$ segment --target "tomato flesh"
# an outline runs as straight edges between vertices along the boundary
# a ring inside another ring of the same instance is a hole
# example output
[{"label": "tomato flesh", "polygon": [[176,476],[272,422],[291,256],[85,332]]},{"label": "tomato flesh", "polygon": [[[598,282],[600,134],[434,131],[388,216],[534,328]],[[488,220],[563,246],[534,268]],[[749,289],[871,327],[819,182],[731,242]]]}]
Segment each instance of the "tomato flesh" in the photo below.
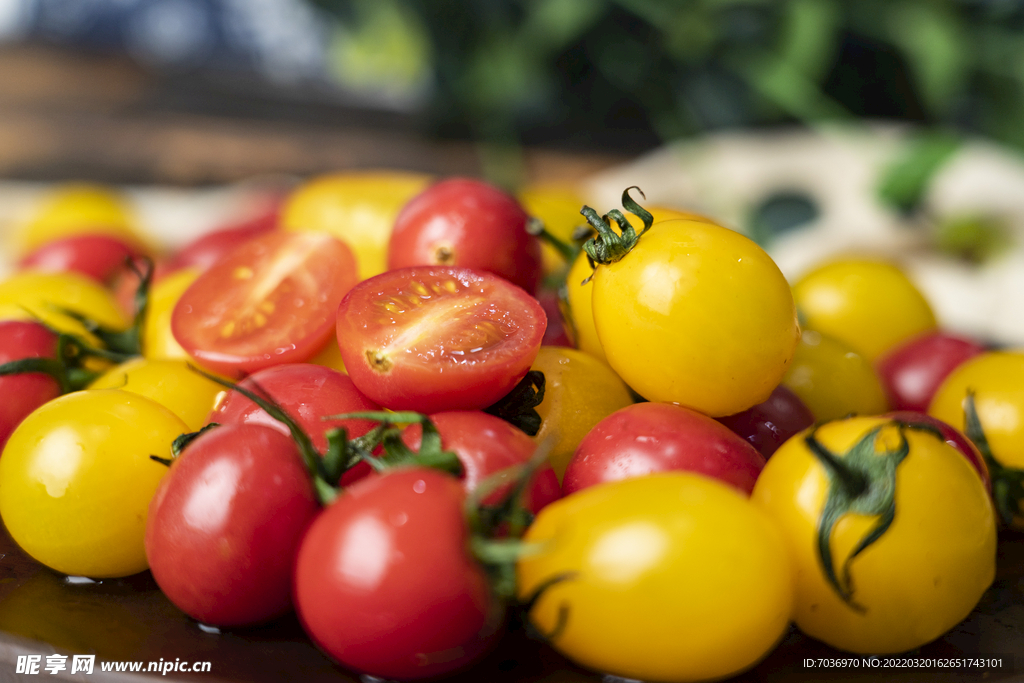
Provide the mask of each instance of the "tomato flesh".
[{"label": "tomato flesh", "polygon": [[277,364],[303,361],[313,356],[329,339],[339,302],[356,280],[356,264],[349,247],[327,234],[274,232],[244,243],[204,272],[181,297],[172,315],[172,330],[176,339],[191,356],[206,367],[225,373],[248,373]]},{"label": "tomato flesh", "polygon": [[339,308],[337,326],[338,342],[347,371],[358,389],[387,409],[426,412],[485,409],[509,392],[528,370],[539,349],[547,323],[541,304],[527,293],[493,274],[461,268],[417,267],[390,271],[360,283],[346,296]]}]

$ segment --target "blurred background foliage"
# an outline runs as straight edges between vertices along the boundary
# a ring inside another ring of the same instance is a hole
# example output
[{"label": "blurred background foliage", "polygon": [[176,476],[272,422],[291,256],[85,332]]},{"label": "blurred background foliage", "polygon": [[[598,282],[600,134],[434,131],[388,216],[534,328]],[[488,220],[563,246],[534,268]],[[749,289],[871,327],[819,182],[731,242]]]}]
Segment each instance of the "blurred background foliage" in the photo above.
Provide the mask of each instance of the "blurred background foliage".
[{"label": "blurred background foliage", "polygon": [[1024,141],[1024,0],[379,0],[0,0],[0,39],[54,42],[95,49],[124,51],[156,70],[223,76],[253,75],[290,96],[413,115],[432,134],[502,143],[536,143],[575,147],[601,145],[632,153],[672,139],[716,129],[865,118],[910,121],[941,131],[980,133],[1021,149]]}]

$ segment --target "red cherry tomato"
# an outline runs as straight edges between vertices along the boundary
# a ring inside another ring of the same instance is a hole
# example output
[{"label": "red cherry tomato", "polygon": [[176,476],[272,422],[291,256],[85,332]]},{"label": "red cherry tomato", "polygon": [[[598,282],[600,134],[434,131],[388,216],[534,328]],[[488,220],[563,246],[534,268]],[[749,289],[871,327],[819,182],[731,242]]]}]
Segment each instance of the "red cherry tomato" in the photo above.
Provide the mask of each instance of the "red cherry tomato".
[{"label": "red cherry tomato", "polygon": [[933,396],[943,381],[954,369],[967,360],[984,352],[986,347],[972,340],[941,332],[916,337],[877,360],[877,369],[893,409],[920,412],[926,412]]},{"label": "red cherry tomato", "polygon": [[[429,415],[439,432],[443,449],[453,451],[462,463],[464,472],[462,479],[466,492],[471,492],[487,477],[505,469],[528,462],[536,449],[534,441],[523,432],[500,418],[480,411],[454,411]],[[551,465],[545,465],[536,472],[525,498],[525,507],[535,514],[547,505],[561,497],[561,489]],[[414,450],[419,450],[422,434],[421,424],[409,425],[403,434],[403,441]],[[509,488],[498,488],[484,502],[495,504]]]},{"label": "red cherry tomato", "polygon": [[467,551],[469,540],[463,510],[465,493],[460,481],[438,471],[415,467],[400,469],[358,482],[319,516],[308,531],[298,553],[295,578],[295,608],[309,636],[323,651],[346,667],[380,678],[405,680],[443,675],[474,662],[495,642],[503,623],[502,607],[493,597],[484,573]]},{"label": "red cherry tomato", "polygon": [[194,358],[207,368],[226,373],[249,373],[273,365],[307,360],[318,352],[330,337],[339,303],[356,280],[356,264],[350,248],[326,233],[276,231],[246,242],[205,271],[180,298],[172,316],[172,331],[179,344]]},{"label": "red cherry tomato", "polygon": [[[22,420],[37,408],[60,395],[60,386],[54,378],[42,373],[23,374],[0,376],[0,446],[1,452],[10,435]],[[0,322],[0,364],[30,358],[56,358],[57,336],[37,322],[9,320]]]},{"label": "red cherry tomato", "polygon": [[531,293],[535,291],[542,273],[540,244],[537,239],[526,232],[528,215],[516,199],[493,186],[481,181],[467,178],[452,178],[432,185],[407,203],[396,219],[388,247],[388,269],[427,265],[455,266],[491,272],[510,281]]},{"label": "red cherry tomato", "polygon": [[285,613],[291,605],[292,572],[301,537],[320,510],[311,482],[294,441],[262,425],[243,424],[220,426],[200,436],[185,449],[162,480],[150,504],[145,537],[146,555],[155,581],[174,604],[200,622],[220,626],[239,626],[263,622]]},{"label": "red cherry tomato", "polygon": [[338,342],[345,367],[356,387],[371,399],[391,410],[411,410],[427,414],[451,410],[475,410],[488,407],[509,392],[529,369],[539,349],[546,325],[545,313],[536,300],[521,289],[492,274],[463,268],[423,267],[389,271],[359,283],[345,297],[338,311],[337,326]]},{"label": "red cherry tomato", "polygon": [[630,478],[663,471],[686,470],[716,478],[749,495],[760,472],[766,462],[764,457],[746,441],[715,420],[693,410],[672,404],[654,403],[639,403],[622,408],[601,421],[584,437],[566,470],[563,480],[563,491],[566,495],[600,483]]},{"label": "red cherry tomato", "polygon": [[559,304],[557,291],[542,288],[537,295],[538,301],[544,309],[548,322],[542,342],[543,346],[559,346],[571,348],[575,348],[568,332],[566,323]]},{"label": "red cherry tomato", "polygon": [[65,237],[46,243],[28,254],[19,261],[19,268],[37,270],[45,272],[78,272],[102,283],[108,282],[124,265],[127,258],[140,256],[139,249],[118,238],[100,234],[82,234]]},{"label": "red cherry tomato", "polygon": [[206,233],[180,248],[166,263],[166,271],[170,272],[188,267],[205,270],[239,246],[250,240],[273,231],[278,227],[279,208],[275,206],[273,210],[253,219]]},{"label": "red cherry tomato", "polygon": [[768,459],[784,442],[797,433],[811,426],[814,422],[814,418],[810,411],[797,395],[780,384],[772,393],[766,401],[737,414],[716,419],[735,433],[745,439]]},{"label": "red cherry tomato", "polygon": [[[380,407],[357,390],[350,379],[343,374],[323,366],[301,363],[274,366],[254,373],[241,382],[240,386],[266,398],[280,407],[310,436],[315,447],[322,453],[327,447],[326,432],[334,428],[346,428],[349,438],[364,435],[377,424],[372,420],[322,420],[328,416],[352,412],[379,411]],[[209,415],[206,423],[249,423],[266,425],[286,435],[290,434],[289,429],[246,397],[235,391],[229,391]]]},{"label": "red cherry tomato", "polygon": [[912,411],[895,411],[883,416],[890,419],[912,424],[924,423],[938,429],[947,443],[964,455],[978,473],[987,488],[991,492],[991,479],[987,464],[978,449],[970,439],[961,432],[944,421],[922,412]]}]

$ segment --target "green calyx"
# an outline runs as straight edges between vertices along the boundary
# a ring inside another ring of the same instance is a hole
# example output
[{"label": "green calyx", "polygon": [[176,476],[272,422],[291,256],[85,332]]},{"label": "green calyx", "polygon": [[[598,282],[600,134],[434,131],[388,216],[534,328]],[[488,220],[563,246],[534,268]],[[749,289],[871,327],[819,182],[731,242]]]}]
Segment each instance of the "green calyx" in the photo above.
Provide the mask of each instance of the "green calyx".
[{"label": "green calyx", "polygon": [[[621,202],[625,210],[641,219],[644,227],[638,234],[622,213],[616,209],[603,216],[599,216],[595,210],[587,206],[583,207],[580,212],[598,233],[583,244],[583,248],[593,268],[598,264],[606,265],[620,260],[634,248],[641,236],[649,230],[653,223],[653,216],[629,196],[630,190],[635,189],[644,197],[639,187],[633,186],[623,191]],[[615,221],[621,232],[617,234],[610,225],[609,218]]]},{"label": "green calyx", "polygon": [[[896,513],[895,496],[897,467],[910,452],[905,432],[909,425],[895,422],[872,429],[844,454],[834,454],[816,439],[817,426],[805,438],[806,445],[823,467],[829,480],[829,488],[824,507],[818,522],[818,555],[826,578],[844,602],[857,611],[863,612],[865,608],[853,600],[854,589],[850,573],[850,565],[858,555],[882,537],[893,522]],[[834,528],[840,519],[850,513],[879,517],[873,527],[857,544],[843,563],[841,573],[837,574],[830,542]],[[895,449],[876,452],[879,433],[888,426],[896,426],[900,441]]]},{"label": "green calyx", "polygon": [[[360,419],[377,421],[378,425],[365,435],[349,441],[337,437],[333,442],[331,438],[345,432],[340,429],[331,430],[327,435],[329,444],[337,443],[337,454],[330,446],[324,460],[330,459],[333,467],[340,467],[342,472],[360,461],[366,462],[379,474],[398,467],[421,466],[444,471],[457,476],[461,475],[463,471],[461,463],[455,453],[442,448],[440,435],[434,423],[425,415],[410,411],[399,412],[367,411],[328,416],[321,419]],[[422,431],[420,447],[415,452],[401,438],[404,426],[417,423],[421,425]],[[384,449],[380,456],[372,455],[378,444]]]},{"label": "green calyx", "polygon": [[997,512],[1005,525],[1011,526],[1016,518],[1021,515],[1021,502],[1024,498],[1024,470],[1003,465],[994,457],[976,410],[974,392],[969,390],[963,402],[965,421],[965,434],[977,447],[987,465],[992,483],[992,492]]},{"label": "green calyx", "polygon": [[530,436],[535,436],[539,431],[542,422],[542,418],[535,408],[542,403],[545,392],[545,377],[542,371],[530,370],[509,393],[493,405],[483,410],[511,424]]},{"label": "green calyx", "polygon": [[24,358],[0,364],[0,376],[34,373],[42,373],[51,376],[58,384],[62,395],[84,389],[102,373],[86,368],[85,360],[93,358],[118,364],[142,355],[141,336],[147,309],[152,273],[152,263],[146,259],[146,270],[140,271],[132,260],[127,263],[140,276],[140,282],[134,296],[134,303],[137,311],[132,326],[125,330],[117,330],[106,327],[74,311],[55,306],[53,309],[77,321],[102,343],[101,347],[94,346],[80,337],[51,328],[41,321],[36,321],[57,336],[57,347],[54,358]]}]

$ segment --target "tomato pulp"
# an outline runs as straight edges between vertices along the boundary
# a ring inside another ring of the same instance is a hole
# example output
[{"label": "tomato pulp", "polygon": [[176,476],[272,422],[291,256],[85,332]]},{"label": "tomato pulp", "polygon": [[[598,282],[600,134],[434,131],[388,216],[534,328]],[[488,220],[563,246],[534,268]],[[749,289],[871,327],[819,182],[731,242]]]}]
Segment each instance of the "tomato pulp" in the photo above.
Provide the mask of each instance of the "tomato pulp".
[{"label": "tomato pulp", "polygon": [[357,284],[342,301],[337,318],[338,343],[348,374],[361,392],[384,407],[395,410],[413,410],[424,413],[487,408],[509,392],[527,372],[538,351],[547,324],[541,304],[523,290],[490,273],[462,268],[425,266],[393,270]]},{"label": "tomato pulp", "polygon": [[347,245],[324,233],[273,232],[244,243],[198,277],[180,299],[172,315],[172,330],[176,339],[189,354],[204,366],[223,373],[249,373],[276,364],[305,361],[321,349],[329,338],[339,302],[357,280],[355,259]]}]

